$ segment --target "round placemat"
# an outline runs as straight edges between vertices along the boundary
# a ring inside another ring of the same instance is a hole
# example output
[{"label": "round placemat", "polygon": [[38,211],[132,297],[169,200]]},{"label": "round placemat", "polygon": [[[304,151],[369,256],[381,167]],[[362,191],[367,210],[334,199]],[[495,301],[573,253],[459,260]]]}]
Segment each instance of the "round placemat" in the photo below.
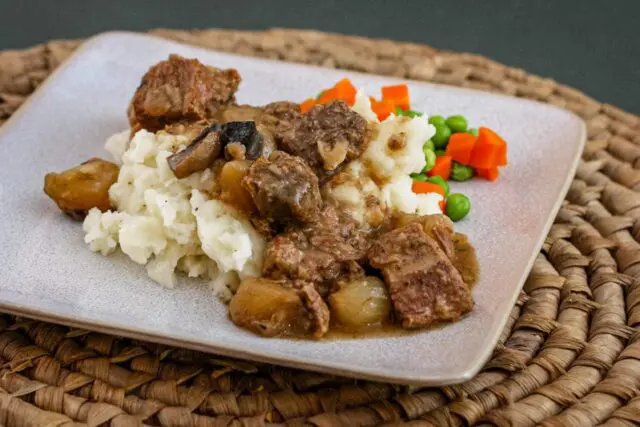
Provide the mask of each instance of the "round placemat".
[{"label": "round placemat", "polygon": [[[423,45],[306,31],[278,30],[262,32],[211,30],[189,32],[157,30],[152,33],[187,43],[225,51],[481,89],[550,103],[575,112],[587,122],[589,139],[577,175],[541,251],[490,361],[476,377],[464,384],[439,388],[420,388],[374,383],[225,359],[201,353],[115,337],[7,315],[0,316],[0,426],[142,425],[215,426],[362,426],[379,425],[444,426],[488,425],[507,426],[631,426],[640,424],[640,337],[636,328],[640,321],[640,186],[640,118],[610,105],[602,104],[572,88],[476,55],[442,51]],[[79,41],[55,41],[26,50],[0,52],[0,123],[6,120],[61,61],[79,45]]]}]

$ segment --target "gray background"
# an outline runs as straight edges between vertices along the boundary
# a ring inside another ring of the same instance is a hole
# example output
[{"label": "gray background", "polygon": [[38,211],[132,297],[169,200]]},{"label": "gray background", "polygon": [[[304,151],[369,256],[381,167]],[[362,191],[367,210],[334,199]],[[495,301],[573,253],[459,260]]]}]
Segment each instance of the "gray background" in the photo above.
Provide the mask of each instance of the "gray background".
[{"label": "gray background", "polygon": [[263,29],[275,26],[313,29],[427,43],[438,48],[474,52],[578,88],[601,101],[615,104],[631,112],[640,113],[640,0],[568,0],[544,1],[500,0],[476,1],[470,0],[434,1],[318,0],[314,1],[276,0],[257,1],[239,0],[216,1],[72,0],[0,0],[0,49],[22,48],[51,39],[84,37],[107,30],[143,30],[156,27],[191,29],[213,27],[245,29]]}]

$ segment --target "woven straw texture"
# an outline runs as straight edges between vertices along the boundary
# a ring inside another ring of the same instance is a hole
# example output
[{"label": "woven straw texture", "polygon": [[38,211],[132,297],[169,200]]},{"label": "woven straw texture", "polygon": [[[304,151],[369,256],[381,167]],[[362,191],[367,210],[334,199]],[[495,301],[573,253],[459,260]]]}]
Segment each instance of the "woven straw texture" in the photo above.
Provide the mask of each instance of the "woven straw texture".
[{"label": "woven straw texture", "polygon": [[[154,34],[196,45],[239,53],[475,88],[533,99],[567,108],[587,120],[589,139],[576,177],[490,361],[479,375],[463,385],[423,389],[358,381],[265,365],[254,365],[190,351],[129,340],[6,315],[0,317],[0,426],[142,425],[183,426],[357,426],[383,425],[440,426],[492,425],[503,426],[632,426],[640,423],[640,299],[640,118],[592,99],[574,89],[476,55],[440,51],[427,46],[306,31],[278,30],[247,32],[216,30],[189,32],[155,30]],[[60,62],[78,46],[80,41],[55,41],[23,51],[0,52],[0,124],[7,119]]]}]

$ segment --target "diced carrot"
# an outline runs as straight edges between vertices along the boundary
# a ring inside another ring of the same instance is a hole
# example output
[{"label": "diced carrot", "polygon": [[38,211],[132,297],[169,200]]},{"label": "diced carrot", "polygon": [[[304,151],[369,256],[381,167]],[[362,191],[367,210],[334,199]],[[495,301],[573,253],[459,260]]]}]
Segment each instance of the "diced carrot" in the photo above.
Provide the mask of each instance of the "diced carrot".
[{"label": "diced carrot", "polygon": [[469,161],[477,138],[471,134],[463,132],[458,133],[454,133],[449,139],[446,149],[446,155],[450,156],[455,161],[462,164],[467,165]]},{"label": "diced carrot", "polygon": [[387,118],[390,114],[395,112],[395,106],[390,102],[385,100],[379,101],[372,99],[371,107],[373,111],[377,115],[379,120],[382,121]]},{"label": "diced carrot", "polygon": [[396,108],[397,106],[404,111],[409,110],[410,106],[409,90],[407,84],[399,84],[401,85],[387,86],[381,88],[382,94],[382,100],[392,102]]},{"label": "diced carrot", "polygon": [[480,127],[479,134],[469,161],[469,165],[479,169],[489,169],[507,165],[507,149],[506,142],[495,132],[488,128]]},{"label": "diced carrot", "polygon": [[444,199],[439,202],[439,206],[442,212],[445,213],[446,211],[446,199]]},{"label": "diced carrot", "polygon": [[498,167],[493,167],[495,168],[485,169],[476,169],[476,174],[480,177],[486,179],[490,181],[496,181],[499,176],[499,171]]},{"label": "diced carrot", "polygon": [[441,194],[444,198],[445,194],[443,187],[437,184],[429,182],[417,181],[413,181],[412,187],[412,191],[417,194],[426,193],[436,193]]},{"label": "diced carrot", "polygon": [[338,99],[338,91],[335,87],[324,91],[320,96],[317,101],[318,104],[324,104],[336,99]]},{"label": "diced carrot", "polygon": [[345,78],[336,83],[335,88],[337,92],[337,98],[344,101],[351,106],[355,103],[355,98],[357,90],[353,85],[349,79]]},{"label": "diced carrot", "polygon": [[428,172],[428,176],[439,176],[445,180],[448,180],[450,176],[452,164],[452,157],[446,155],[436,157],[436,161],[434,167]]},{"label": "diced carrot", "polygon": [[302,113],[306,113],[308,111],[314,106],[318,103],[317,102],[316,100],[312,98],[308,98],[300,104],[300,109]]}]

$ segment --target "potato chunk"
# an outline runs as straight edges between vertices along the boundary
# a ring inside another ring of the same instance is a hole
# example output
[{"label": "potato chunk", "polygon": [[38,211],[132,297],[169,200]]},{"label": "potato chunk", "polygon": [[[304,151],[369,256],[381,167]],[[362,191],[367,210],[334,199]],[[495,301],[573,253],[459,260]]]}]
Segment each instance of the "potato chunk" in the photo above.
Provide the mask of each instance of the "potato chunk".
[{"label": "potato chunk", "polygon": [[76,219],[82,219],[90,209],[95,207],[105,212],[111,208],[108,191],[111,186],[118,178],[119,168],[116,164],[97,158],[93,158],[78,166],[60,173],[49,173],[45,176],[44,191],[58,206],[61,210]]}]

